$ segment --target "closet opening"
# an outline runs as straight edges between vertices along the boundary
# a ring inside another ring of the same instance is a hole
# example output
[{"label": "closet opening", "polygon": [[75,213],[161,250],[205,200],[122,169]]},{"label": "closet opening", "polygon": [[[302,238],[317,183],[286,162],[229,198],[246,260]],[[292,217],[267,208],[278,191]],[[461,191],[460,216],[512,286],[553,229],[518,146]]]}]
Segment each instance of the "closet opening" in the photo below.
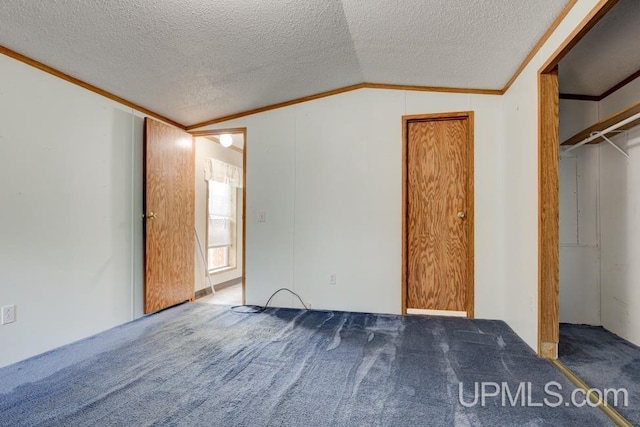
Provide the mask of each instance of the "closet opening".
[{"label": "closet opening", "polygon": [[[636,259],[640,251],[640,46],[637,42],[640,36],[640,4],[634,0],[599,2],[580,28],[540,70],[540,104],[539,285],[540,289],[539,336],[539,352],[541,356],[558,360],[558,365],[573,373],[592,389],[624,389],[631,400],[640,394],[640,264]],[[619,405],[615,408],[634,425],[640,424],[640,414],[632,403],[626,407]]]}]

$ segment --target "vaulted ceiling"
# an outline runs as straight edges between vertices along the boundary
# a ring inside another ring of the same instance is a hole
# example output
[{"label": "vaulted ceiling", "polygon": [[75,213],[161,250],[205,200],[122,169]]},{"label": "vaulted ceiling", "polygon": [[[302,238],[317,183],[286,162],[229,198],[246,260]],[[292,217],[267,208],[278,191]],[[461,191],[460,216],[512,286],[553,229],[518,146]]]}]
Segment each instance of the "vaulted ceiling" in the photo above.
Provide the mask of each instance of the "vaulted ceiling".
[{"label": "vaulted ceiling", "polygon": [[76,0],[37,1],[3,0],[0,4],[0,45],[4,46],[185,125],[363,82],[462,88],[502,89],[569,0],[538,0],[516,1],[494,0],[217,0],[112,0],[108,1]]}]

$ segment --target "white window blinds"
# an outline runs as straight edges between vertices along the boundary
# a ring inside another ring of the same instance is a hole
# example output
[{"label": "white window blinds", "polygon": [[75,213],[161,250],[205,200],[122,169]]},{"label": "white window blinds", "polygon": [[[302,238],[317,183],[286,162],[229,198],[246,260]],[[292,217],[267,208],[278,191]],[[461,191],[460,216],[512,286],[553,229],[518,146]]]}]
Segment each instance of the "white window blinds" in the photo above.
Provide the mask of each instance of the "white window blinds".
[{"label": "white window blinds", "polygon": [[233,194],[234,188],[229,184],[220,183],[215,181],[209,181],[209,225],[208,244],[209,248],[230,246],[232,242],[232,219],[234,215],[233,203],[234,199]]},{"label": "white window blinds", "polygon": [[205,169],[205,178],[208,182],[208,197],[209,203],[208,210],[209,214],[208,221],[208,248],[228,247],[232,245],[233,229],[235,225],[235,202],[236,188],[242,187],[242,168],[212,158],[206,160]]}]

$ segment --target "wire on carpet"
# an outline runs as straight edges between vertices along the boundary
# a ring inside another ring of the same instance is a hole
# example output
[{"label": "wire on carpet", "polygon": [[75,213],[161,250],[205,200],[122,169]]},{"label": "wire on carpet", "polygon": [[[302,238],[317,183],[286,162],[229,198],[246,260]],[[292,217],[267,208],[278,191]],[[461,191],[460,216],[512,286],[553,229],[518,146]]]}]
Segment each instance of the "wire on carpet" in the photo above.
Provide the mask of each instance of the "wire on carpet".
[{"label": "wire on carpet", "polygon": [[273,293],[269,298],[264,306],[252,305],[242,305],[232,306],[230,309],[232,312],[242,314],[255,314],[264,312],[268,308],[269,304],[275,295],[282,291],[287,291],[297,297],[300,302],[305,309],[309,309],[298,294],[287,288],[280,288]]}]

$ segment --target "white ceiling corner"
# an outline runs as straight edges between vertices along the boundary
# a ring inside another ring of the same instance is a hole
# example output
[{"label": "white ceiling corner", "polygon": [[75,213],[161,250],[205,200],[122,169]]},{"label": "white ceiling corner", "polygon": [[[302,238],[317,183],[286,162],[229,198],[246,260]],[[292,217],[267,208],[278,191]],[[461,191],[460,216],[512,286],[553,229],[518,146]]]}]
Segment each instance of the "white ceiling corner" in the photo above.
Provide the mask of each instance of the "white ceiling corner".
[{"label": "white ceiling corner", "polygon": [[0,44],[185,125],[363,82],[471,88],[501,89],[569,0],[530,0],[519,2],[499,0],[407,0],[401,3],[390,0],[273,0],[266,2],[254,0],[177,0],[160,2],[153,0],[95,2],[88,0],[64,0],[41,2],[3,0],[0,4]]}]

